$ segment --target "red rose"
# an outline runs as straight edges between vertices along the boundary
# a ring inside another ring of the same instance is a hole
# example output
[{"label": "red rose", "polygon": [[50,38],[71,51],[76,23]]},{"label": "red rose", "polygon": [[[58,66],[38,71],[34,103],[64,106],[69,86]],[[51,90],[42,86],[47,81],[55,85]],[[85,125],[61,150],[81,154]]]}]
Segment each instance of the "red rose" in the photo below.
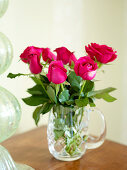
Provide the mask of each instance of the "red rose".
[{"label": "red rose", "polygon": [[31,73],[36,74],[37,74],[41,73],[42,69],[42,64],[41,66],[40,61],[38,57],[36,56],[38,55],[35,55],[31,58],[30,63],[30,69]]},{"label": "red rose", "polygon": [[52,61],[49,66],[48,72],[47,76],[49,81],[54,83],[57,84],[63,83],[67,78],[67,74],[66,73],[67,71],[64,67],[62,61]]},{"label": "red rose", "polygon": [[74,64],[77,60],[73,52],[70,52],[67,48],[63,47],[59,47],[61,48],[57,48],[54,50],[57,54],[57,60],[60,60],[64,63],[62,64],[68,64],[68,62],[70,66],[71,65],[73,60]]},{"label": "red rose", "polygon": [[83,78],[81,79],[87,80],[91,80],[95,77],[97,68],[98,68],[97,63],[93,62],[95,61],[90,58],[91,57],[86,56],[84,57],[79,58],[75,64],[74,70],[77,76],[79,76]]},{"label": "red rose", "polygon": [[48,63],[51,63],[51,61],[56,60],[56,56],[51,52],[49,48],[43,48],[42,55],[44,61],[47,62],[48,60]]},{"label": "red rose", "polygon": [[28,46],[20,56],[21,60],[26,63],[29,63],[32,56],[37,55],[39,58],[42,52],[42,48],[35,47],[33,46],[29,46],[29,48]]},{"label": "red rose", "polygon": [[112,48],[105,45],[100,45],[95,43],[91,43],[91,46],[89,43],[88,48],[86,45],[85,47],[86,51],[91,58],[95,60],[95,59],[101,63],[106,64],[106,63],[114,61],[117,57],[116,52],[118,51],[113,51],[113,50]]},{"label": "red rose", "polygon": [[21,60],[26,63],[30,64],[30,69],[31,73],[35,74],[39,74],[42,70],[42,65],[40,63],[40,56],[42,52],[42,48],[34,47],[35,46],[30,46],[29,48],[28,46],[20,56]]}]

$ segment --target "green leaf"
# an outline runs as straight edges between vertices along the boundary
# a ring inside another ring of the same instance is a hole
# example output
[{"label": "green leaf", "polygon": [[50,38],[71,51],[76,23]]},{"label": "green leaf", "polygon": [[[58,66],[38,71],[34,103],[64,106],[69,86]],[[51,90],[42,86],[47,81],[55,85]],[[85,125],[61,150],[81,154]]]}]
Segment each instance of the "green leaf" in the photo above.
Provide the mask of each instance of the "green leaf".
[{"label": "green leaf", "polygon": [[41,96],[34,96],[33,94],[33,96],[21,99],[28,105],[31,106],[36,106],[44,103],[49,101],[49,98],[48,98]]},{"label": "green leaf", "polygon": [[64,138],[64,129],[65,123],[63,119],[61,118],[55,118],[54,121],[54,125],[55,129],[54,130],[55,140],[57,140],[63,136]]},{"label": "green leaf", "polygon": [[48,97],[44,90],[43,89],[41,85],[36,85],[33,87],[28,89],[27,92],[33,95],[45,95],[43,96]]},{"label": "green leaf", "polygon": [[89,99],[89,103],[90,107],[95,107],[96,106],[92,98],[87,98]]},{"label": "green leaf", "polygon": [[115,90],[116,90],[116,88],[110,87],[105,89],[94,91],[89,92],[87,96],[89,97],[98,95],[99,94],[109,93]]},{"label": "green leaf", "polygon": [[45,103],[44,105],[37,107],[33,113],[33,118],[35,121],[35,122],[37,126],[40,119],[40,114],[44,114],[50,111],[54,104],[50,103]]},{"label": "green leaf", "polygon": [[62,103],[66,102],[68,100],[69,100],[70,93],[69,95],[69,90],[65,90],[61,92],[59,96],[59,101]]},{"label": "green leaf", "polygon": [[78,107],[82,107],[87,106],[87,105],[89,102],[88,98],[83,98],[85,99],[76,99],[75,102]]},{"label": "green leaf", "polygon": [[[18,74],[9,73],[7,76],[9,78],[13,79],[13,78],[19,77],[19,76],[26,76],[25,74],[19,73]],[[27,76],[29,76],[27,75]]]},{"label": "green leaf", "polygon": [[59,138],[64,137],[64,130],[60,130],[54,129],[54,131],[55,138],[54,138],[56,142]]},{"label": "green leaf", "polygon": [[95,98],[100,99],[101,98],[108,102],[112,102],[116,100],[118,100],[114,97],[113,97],[107,93],[103,93],[105,94],[99,94],[95,96]]},{"label": "green leaf", "polygon": [[86,80],[86,81],[83,91],[85,93],[92,91],[94,87],[94,82],[89,80]]},{"label": "green leaf", "polygon": [[70,98],[71,99],[78,98],[79,97],[79,93],[73,93]]},{"label": "green leaf", "polygon": [[30,78],[35,82],[35,83],[39,85],[46,84],[48,85],[50,82],[49,83],[48,78],[42,75],[39,75],[39,77],[34,77],[36,76]]},{"label": "green leaf", "polygon": [[71,105],[74,104],[74,100],[72,99],[71,99],[67,101],[66,102],[67,105]]},{"label": "green leaf", "polygon": [[42,108],[42,109],[41,113],[44,114],[49,112],[53,106],[55,104],[51,103],[45,103]]},{"label": "green leaf", "polygon": [[80,84],[82,80],[82,78],[81,77],[76,75],[75,72],[71,72],[68,76],[68,81],[70,82],[71,86],[74,90],[79,91],[81,89]]},{"label": "green leaf", "polygon": [[50,86],[48,86],[47,89],[48,96],[49,96],[52,101],[53,99],[53,102],[57,103],[57,100],[54,89]]},{"label": "green leaf", "polygon": [[40,119],[40,115],[42,111],[43,107],[42,106],[38,106],[40,107],[37,107],[33,113],[33,118],[35,121],[35,122],[37,126]]},{"label": "green leaf", "polygon": [[50,83],[47,77],[43,75],[40,75],[40,78],[43,83],[49,84]]},{"label": "green leaf", "polygon": [[54,125],[57,130],[63,130],[65,125],[65,121],[61,118],[55,118],[54,121]]},{"label": "green leaf", "polygon": [[35,77],[31,77],[31,78],[36,84],[40,85],[40,80],[39,79]]}]

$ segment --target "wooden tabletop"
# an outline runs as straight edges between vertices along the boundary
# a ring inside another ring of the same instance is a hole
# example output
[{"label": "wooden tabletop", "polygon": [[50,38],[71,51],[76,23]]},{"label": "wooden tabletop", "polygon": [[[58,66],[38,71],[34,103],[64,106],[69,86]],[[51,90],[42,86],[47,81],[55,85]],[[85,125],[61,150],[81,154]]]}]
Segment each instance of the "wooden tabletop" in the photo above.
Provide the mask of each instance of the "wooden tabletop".
[{"label": "wooden tabletop", "polygon": [[37,170],[127,170],[127,146],[126,146],[113,142],[107,140],[100,148],[92,150],[87,151],[85,155],[79,160],[71,162],[64,162],[56,160],[49,152],[48,150],[46,132],[46,127],[41,127],[26,133],[19,135],[13,137],[2,143],[2,145],[6,147],[11,154],[13,158],[16,162],[23,163],[29,165]]}]

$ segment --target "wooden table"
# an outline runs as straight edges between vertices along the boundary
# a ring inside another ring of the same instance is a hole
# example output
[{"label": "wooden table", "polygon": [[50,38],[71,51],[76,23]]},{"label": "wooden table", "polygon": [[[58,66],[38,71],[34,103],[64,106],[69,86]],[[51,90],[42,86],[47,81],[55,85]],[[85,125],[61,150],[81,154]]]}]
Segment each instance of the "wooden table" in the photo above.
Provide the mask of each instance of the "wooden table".
[{"label": "wooden table", "polygon": [[56,160],[49,152],[48,150],[46,134],[46,127],[41,127],[26,133],[13,137],[6,141],[1,144],[6,147],[11,154],[13,158],[16,162],[24,163],[31,166],[37,170],[127,170],[127,146],[126,146],[113,142],[107,140],[100,148],[92,150],[87,151],[85,155],[79,160],[71,162],[64,162]]}]

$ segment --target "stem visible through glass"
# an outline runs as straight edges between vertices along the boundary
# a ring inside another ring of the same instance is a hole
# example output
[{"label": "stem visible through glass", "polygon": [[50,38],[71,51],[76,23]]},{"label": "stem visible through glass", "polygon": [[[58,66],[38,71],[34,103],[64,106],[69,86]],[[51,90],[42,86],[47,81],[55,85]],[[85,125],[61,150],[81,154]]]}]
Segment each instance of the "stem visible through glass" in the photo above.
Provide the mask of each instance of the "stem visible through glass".
[{"label": "stem visible through glass", "polygon": [[86,81],[85,79],[83,82],[83,84],[80,92],[79,99],[81,98],[81,94],[84,88]]}]

